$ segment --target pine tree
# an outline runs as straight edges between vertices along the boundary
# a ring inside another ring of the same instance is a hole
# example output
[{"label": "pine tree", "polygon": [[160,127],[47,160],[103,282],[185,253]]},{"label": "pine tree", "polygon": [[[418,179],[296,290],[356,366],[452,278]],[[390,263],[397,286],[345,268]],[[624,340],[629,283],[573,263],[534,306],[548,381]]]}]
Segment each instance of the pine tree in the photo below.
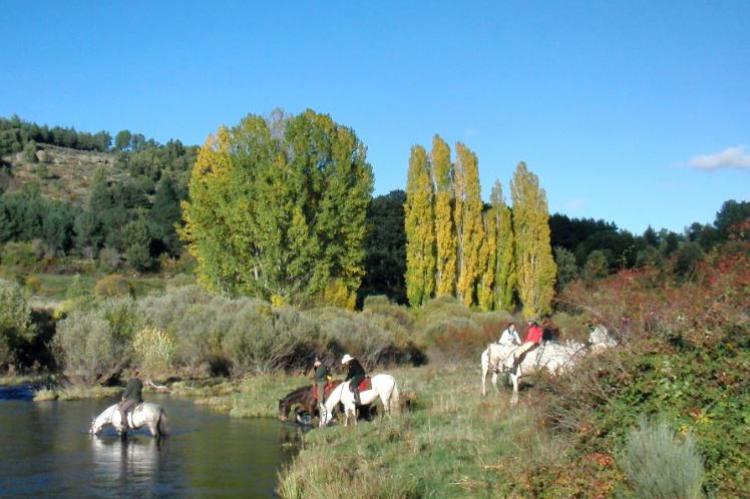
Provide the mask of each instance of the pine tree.
[{"label": "pine tree", "polygon": [[[462,252],[460,263],[457,290],[458,298],[467,306],[475,305],[476,285],[481,271],[480,264],[480,250],[484,235],[482,219],[483,204],[481,198],[481,191],[478,172],[478,163],[476,155],[459,142],[456,147],[457,155],[457,170],[461,171],[463,188],[461,208],[460,245]],[[459,203],[455,204],[457,211]]]},{"label": "pine tree", "polygon": [[556,273],[556,267],[552,254],[550,242],[549,216],[545,191],[539,187],[538,177],[527,170],[525,163],[520,162],[515,172],[511,184],[511,191],[513,203],[513,226],[516,239],[516,256],[519,294],[523,305],[523,313],[526,318],[537,317],[551,310],[551,302],[554,295],[554,288]]},{"label": "pine tree", "polygon": [[406,255],[407,261],[406,283],[408,300],[412,306],[420,306],[433,295],[435,282],[435,232],[433,208],[434,191],[430,166],[425,149],[418,145],[412,147],[409,165],[405,210],[405,229],[407,241]]},{"label": "pine tree", "polygon": [[451,204],[454,194],[451,173],[452,168],[449,145],[438,135],[434,136],[431,155],[435,189],[434,211],[435,215],[436,260],[436,296],[442,296],[447,295],[452,296],[455,292],[457,273],[456,261],[457,241]]},{"label": "pine tree", "polygon": [[514,249],[515,245],[515,237],[513,232],[511,212],[504,199],[500,182],[495,182],[491,196],[491,203],[497,226],[497,250],[495,286],[495,308],[507,311],[512,311],[513,307],[514,294],[517,282],[515,255]]}]

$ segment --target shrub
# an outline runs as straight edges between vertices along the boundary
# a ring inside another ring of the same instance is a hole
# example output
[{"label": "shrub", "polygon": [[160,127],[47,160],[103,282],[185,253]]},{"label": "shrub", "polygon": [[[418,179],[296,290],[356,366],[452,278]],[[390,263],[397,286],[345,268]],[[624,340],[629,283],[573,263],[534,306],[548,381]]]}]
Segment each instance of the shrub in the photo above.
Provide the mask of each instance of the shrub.
[{"label": "shrub", "polygon": [[136,333],[133,342],[133,348],[136,359],[142,371],[149,376],[154,377],[170,373],[176,357],[176,343],[173,337],[162,329],[151,327],[145,327]]},{"label": "shrub", "polygon": [[117,343],[110,324],[95,312],[76,311],[58,324],[54,343],[58,352],[58,363],[64,366],[65,374],[75,380],[79,380],[91,385],[100,377],[120,364],[122,357],[123,345]]},{"label": "shrub", "polygon": [[42,287],[42,281],[38,276],[32,275],[27,277],[25,282],[25,286],[31,293],[35,294],[40,291]]},{"label": "shrub", "polygon": [[658,499],[666,497],[694,498],[701,497],[701,486],[703,479],[703,467],[702,460],[696,449],[695,442],[689,433],[682,442],[676,438],[673,432],[665,422],[652,423],[641,417],[638,428],[631,430],[626,448],[618,462],[626,473],[630,484],[638,497]]},{"label": "shrub", "polygon": [[2,251],[2,261],[5,266],[14,266],[26,269],[33,269],[37,263],[37,259],[31,242],[7,242]]},{"label": "shrub", "polygon": [[34,329],[31,324],[30,317],[30,308],[21,287],[16,283],[0,279],[0,367],[6,367],[17,364],[18,355],[22,348],[32,340],[34,335]]},{"label": "shrub", "polygon": [[117,274],[111,274],[100,279],[95,285],[94,292],[96,296],[109,298],[120,297],[133,296],[134,292],[134,289],[132,285],[124,276]]}]

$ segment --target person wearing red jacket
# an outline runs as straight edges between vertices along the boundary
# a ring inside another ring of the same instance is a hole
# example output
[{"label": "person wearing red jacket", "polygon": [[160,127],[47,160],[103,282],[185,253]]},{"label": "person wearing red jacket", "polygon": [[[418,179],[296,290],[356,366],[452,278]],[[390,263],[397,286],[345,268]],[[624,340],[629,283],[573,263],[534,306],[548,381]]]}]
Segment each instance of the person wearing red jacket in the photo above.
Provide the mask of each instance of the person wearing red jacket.
[{"label": "person wearing red jacket", "polygon": [[529,321],[527,332],[524,342],[521,346],[514,350],[511,356],[511,361],[508,366],[514,369],[517,365],[521,363],[527,352],[537,347],[542,343],[543,335],[543,331],[536,321]]}]

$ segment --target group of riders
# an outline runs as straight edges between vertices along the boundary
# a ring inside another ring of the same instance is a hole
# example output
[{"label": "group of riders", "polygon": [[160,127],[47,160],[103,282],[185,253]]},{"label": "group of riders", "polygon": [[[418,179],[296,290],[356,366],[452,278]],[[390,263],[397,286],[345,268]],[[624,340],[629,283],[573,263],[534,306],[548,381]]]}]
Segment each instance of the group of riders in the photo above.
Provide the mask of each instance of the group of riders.
[{"label": "group of riders", "polygon": [[[506,368],[513,370],[530,351],[539,347],[546,338],[544,329],[534,320],[530,320],[528,324],[526,335],[523,342],[520,339],[515,323],[511,323],[502,333],[497,344],[508,346],[519,345],[506,360]],[[358,360],[347,353],[341,358],[341,364],[347,368],[347,372],[344,382],[349,382],[349,388],[353,395],[356,405],[361,406],[359,388],[360,384],[366,377],[366,371]],[[132,377],[128,382],[118,405],[122,421],[127,422],[127,414],[143,401],[142,392],[143,384],[138,377]],[[312,394],[317,406],[324,404],[327,388],[332,378],[330,369],[317,356],[314,361],[312,375],[314,388]]]}]

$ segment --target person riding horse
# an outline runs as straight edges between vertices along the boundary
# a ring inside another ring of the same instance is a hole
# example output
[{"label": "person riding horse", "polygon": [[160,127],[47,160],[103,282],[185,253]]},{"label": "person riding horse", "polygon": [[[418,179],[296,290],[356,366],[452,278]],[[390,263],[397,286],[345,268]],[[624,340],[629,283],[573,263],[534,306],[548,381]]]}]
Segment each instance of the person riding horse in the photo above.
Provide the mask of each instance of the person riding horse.
[{"label": "person riding horse", "polygon": [[543,331],[536,321],[529,321],[527,332],[524,343],[513,352],[506,361],[506,366],[512,370],[515,370],[516,366],[522,362],[527,352],[537,347],[542,343],[543,337]]},{"label": "person riding horse", "polygon": [[364,369],[356,358],[354,358],[348,354],[345,354],[342,359],[342,365],[347,365],[348,369],[347,375],[344,381],[350,381],[350,390],[352,391],[356,405],[361,405],[360,401],[359,384],[366,378],[366,373]]},{"label": "person riding horse", "polygon": [[322,406],[325,401],[325,386],[330,377],[328,368],[316,357],[314,364],[314,371],[313,376],[316,389],[316,397],[319,406]]},{"label": "person riding horse", "polygon": [[142,394],[143,384],[136,376],[128,380],[125,390],[118,405],[118,409],[120,410],[122,420],[126,428],[129,426],[127,422],[127,413],[135,408],[139,404],[143,402]]}]

